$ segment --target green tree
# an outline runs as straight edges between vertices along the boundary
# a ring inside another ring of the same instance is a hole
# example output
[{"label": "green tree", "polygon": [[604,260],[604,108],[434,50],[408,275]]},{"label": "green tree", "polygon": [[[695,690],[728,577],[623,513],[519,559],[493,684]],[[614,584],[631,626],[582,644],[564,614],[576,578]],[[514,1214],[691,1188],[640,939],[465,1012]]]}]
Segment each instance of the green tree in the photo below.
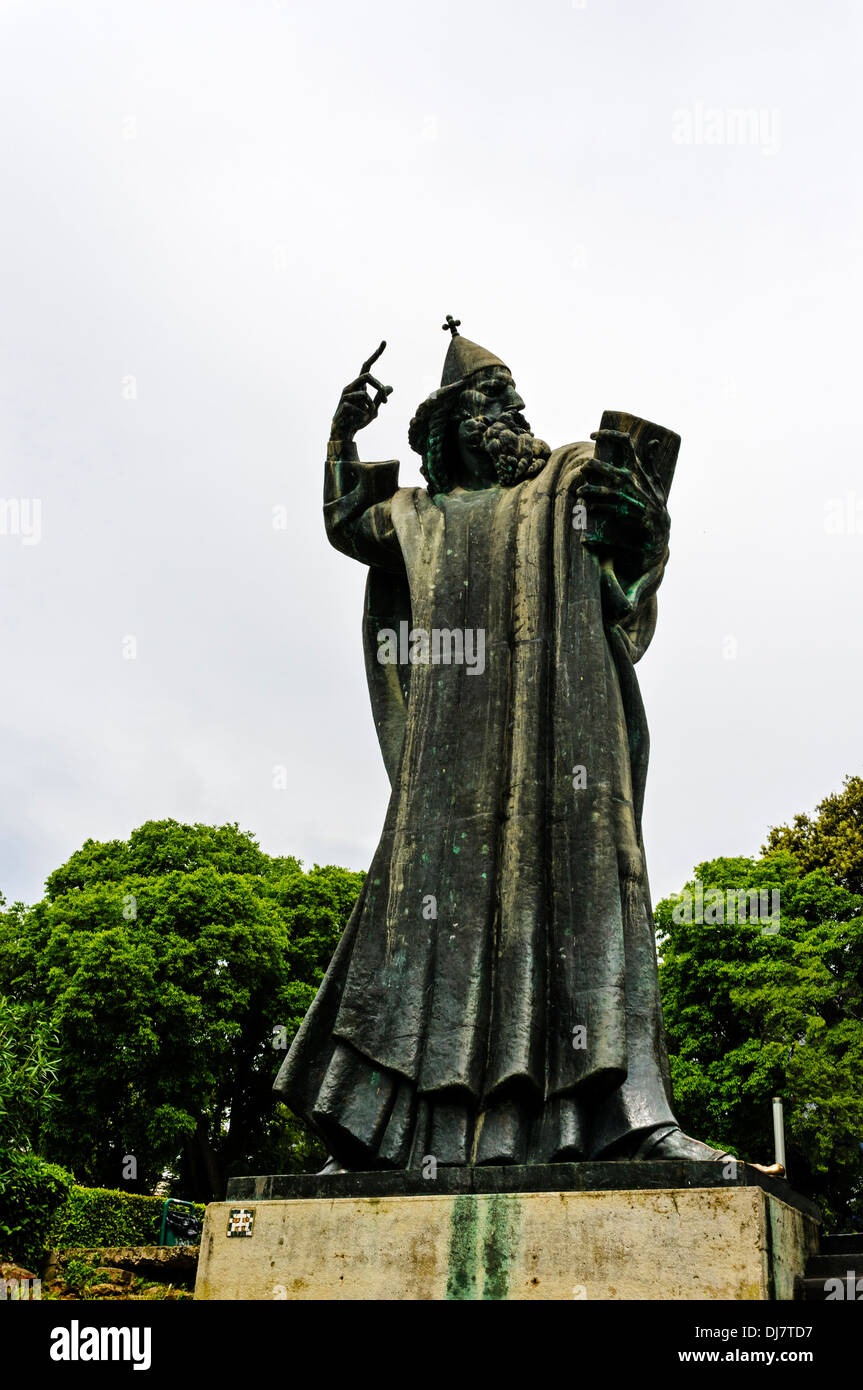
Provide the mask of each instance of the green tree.
[{"label": "green tree", "polygon": [[803,813],[794,816],[792,825],[772,828],[761,854],[784,850],[793,854],[806,870],[822,868],[840,885],[855,893],[863,893],[863,777],[849,776],[844,779],[842,791],[828,796],[818,804],[814,819]]},{"label": "green tree", "polygon": [[[45,1018],[32,1015],[30,1010],[0,995],[0,1255],[38,1267],[49,1223],[66,1198],[74,1180],[72,1174],[45,1162],[38,1154],[56,1099],[56,1084],[59,1061],[58,1037]],[[0,896],[0,914],[4,902]]]},{"label": "green tree", "polygon": [[[708,901],[710,887],[722,891],[725,909],[703,915],[721,919],[698,922],[681,895],[659,902],[656,913],[661,985],[677,1114],[685,1130],[746,1159],[764,1161],[772,1155],[771,1097],[784,1097],[790,1173],[795,1185],[821,1202],[832,1223],[846,1223],[863,1211],[863,1094],[859,1083],[863,1065],[863,897],[838,884],[823,868],[808,871],[796,856],[778,848],[760,859],[722,858],[699,865],[687,890],[691,901],[698,880]],[[740,890],[762,892],[779,894],[778,931],[760,915],[753,922],[748,897],[743,921],[738,906]]]},{"label": "green tree", "polygon": [[221,1196],[228,1173],[257,1167],[260,1155],[278,1153],[286,1167],[318,1162],[320,1151],[272,1094],[273,1077],[320,981],[361,886],[362,875],[332,866],[303,870],[296,858],[271,858],[238,826],[188,826],[169,820],[142,825],[124,842],[88,842],[47,879],[47,897],[30,910],[18,906],[0,923],[0,988],[17,1008],[38,1017],[48,1012],[61,1044],[56,1107],[48,1122],[42,1146],[45,1156],[69,1165],[83,1182],[148,1192],[166,1169],[176,1175],[184,1194],[202,1201]]},{"label": "green tree", "polygon": [[60,1056],[58,1035],[46,1019],[0,995],[0,1154],[39,1152],[51,1113],[57,1102],[56,1085]]}]

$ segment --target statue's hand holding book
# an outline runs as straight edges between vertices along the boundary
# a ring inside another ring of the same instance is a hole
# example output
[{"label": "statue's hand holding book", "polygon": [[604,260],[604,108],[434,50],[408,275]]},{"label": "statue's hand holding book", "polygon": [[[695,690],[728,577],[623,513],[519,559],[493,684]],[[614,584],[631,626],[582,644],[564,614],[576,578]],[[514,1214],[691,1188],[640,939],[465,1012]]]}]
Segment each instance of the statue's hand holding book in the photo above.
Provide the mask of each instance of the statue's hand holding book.
[{"label": "statue's hand holding book", "polygon": [[[604,426],[590,436],[595,442],[594,456],[580,466],[575,497],[585,507],[586,519],[581,533],[584,543],[618,562],[621,570],[639,572],[661,559],[666,549],[669,529],[665,487],[650,458],[642,459],[630,430]],[[603,421],[612,413],[606,411]]]}]

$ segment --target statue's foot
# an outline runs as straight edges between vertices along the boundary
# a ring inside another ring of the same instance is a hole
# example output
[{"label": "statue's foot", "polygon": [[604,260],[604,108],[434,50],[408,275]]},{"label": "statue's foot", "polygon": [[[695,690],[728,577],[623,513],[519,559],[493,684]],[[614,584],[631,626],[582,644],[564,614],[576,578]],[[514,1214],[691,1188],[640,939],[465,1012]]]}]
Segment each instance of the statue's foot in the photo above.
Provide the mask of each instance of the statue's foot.
[{"label": "statue's foot", "polygon": [[352,1170],[340,1164],[338,1160],[331,1156],[329,1156],[323,1168],[319,1171],[318,1176],[329,1176],[329,1175],[346,1173]]},{"label": "statue's foot", "polygon": [[633,1156],[639,1160],[646,1160],[735,1161],[734,1156],[707,1145],[684,1134],[678,1125],[671,1129],[661,1130],[648,1135]]},{"label": "statue's foot", "polygon": [[[659,1131],[648,1135],[634,1155],[638,1160],[651,1159],[665,1160],[672,1159],[682,1159],[692,1161],[721,1161],[742,1162],[732,1155],[707,1145],[684,1134],[678,1126],[669,1130]],[[784,1176],[785,1170],[781,1164],[764,1165],[756,1163],[746,1165],[771,1176],[778,1177]]]}]

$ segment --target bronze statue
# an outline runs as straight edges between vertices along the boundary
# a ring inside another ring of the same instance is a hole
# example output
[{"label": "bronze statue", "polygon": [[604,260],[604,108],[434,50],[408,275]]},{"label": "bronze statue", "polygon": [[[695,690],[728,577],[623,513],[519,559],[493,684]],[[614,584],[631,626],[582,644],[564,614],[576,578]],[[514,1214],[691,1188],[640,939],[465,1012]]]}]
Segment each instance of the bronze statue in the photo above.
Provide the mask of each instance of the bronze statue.
[{"label": "bronze statue", "polygon": [[532,1164],[599,1158],[723,1158],[724,1154],[682,1134],[672,1111],[641,819],[649,736],[634,668],[655,633],[658,589],[668,560],[668,496],[680,437],[636,417],[607,412],[593,441],[552,449],[530,431],[510,370],[500,359],[458,333],[459,321],[447,318],[450,339],[440,387],[417,410],[408,438],[422,459],[426,488],[398,487],[398,462],[360,463],[353,436],[375,418],[391,390],[371,374],[384,342],[343,392],[331,425],[323,508],[328,538],[338,550],[368,566],[364,627],[367,676],[377,732],[392,791],[381,840],[353,914],[274,1088],[325,1140],[333,1157],[324,1171],[419,1167],[429,1155],[443,1165]]}]

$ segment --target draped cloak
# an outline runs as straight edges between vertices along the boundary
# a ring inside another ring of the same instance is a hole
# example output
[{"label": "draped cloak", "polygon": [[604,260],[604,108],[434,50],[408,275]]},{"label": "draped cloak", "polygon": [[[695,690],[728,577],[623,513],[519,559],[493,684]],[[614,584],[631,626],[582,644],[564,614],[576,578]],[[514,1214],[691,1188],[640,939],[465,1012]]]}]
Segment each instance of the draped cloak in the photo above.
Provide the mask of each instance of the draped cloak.
[{"label": "draped cloak", "polygon": [[[338,549],[368,566],[364,627],[367,677],[377,731],[392,790],[382,835],[353,914],[274,1085],[278,1094],[322,1136],[333,1154],[350,1167],[417,1167],[428,1154],[445,1164],[549,1162],[627,1153],[634,1137],[674,1122],[640,821],[648,754],[647,727],[633,665],[648,647],[656,622],[656,597],[668,552],[622,583],[610,558],[583,543],[574,512],[577,467],[594,452],[590,443],[557,449],[537,476],[512,485],[438,494],[397,485],[398,462],[360,464],[352,447],[328,458],[324,509],[328,538]],[[485,665],[379,662],[379,633],[405,622],[414,630],[485,631]]]}]

